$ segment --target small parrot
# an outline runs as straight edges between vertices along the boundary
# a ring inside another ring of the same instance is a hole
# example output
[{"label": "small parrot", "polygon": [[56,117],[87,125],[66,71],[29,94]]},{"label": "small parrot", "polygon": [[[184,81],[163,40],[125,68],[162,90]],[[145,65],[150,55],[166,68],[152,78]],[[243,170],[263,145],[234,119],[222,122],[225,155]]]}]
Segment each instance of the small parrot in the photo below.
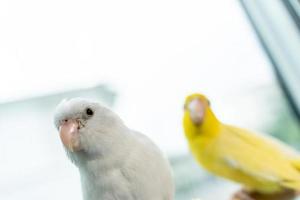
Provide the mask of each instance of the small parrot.
[{"label": "small parrot", "polygon": [[60,138],[69,158],[79,169],[84,200],[173,200],[174,188],[173,177],[169,163],[156,145],[146,136],[128,128],[116,114],[107,108],[96,102],[80,98],[76,98],[63,101],[56,107],[54,121],[56,127],[59,132]]},{"label": "small parrot", "polygon": [[[243,185],[243,189],[235,194],[233,198],[246,200],[257,199],[255,196],[262,195],[268,196],[290,192],[295,193],[300,190],[300,154],[278,140],[269,136],[258,134],[248,130],[230,125],[224,124],[216,117],[211,108],[209,100],[203,94],[192,94],[186,98],[184,106],[183,126],[186,138],[191,151],[196,160],[207,170],[213,174],[239,183]],[[275,200],[275,198],[269,198]]]}]

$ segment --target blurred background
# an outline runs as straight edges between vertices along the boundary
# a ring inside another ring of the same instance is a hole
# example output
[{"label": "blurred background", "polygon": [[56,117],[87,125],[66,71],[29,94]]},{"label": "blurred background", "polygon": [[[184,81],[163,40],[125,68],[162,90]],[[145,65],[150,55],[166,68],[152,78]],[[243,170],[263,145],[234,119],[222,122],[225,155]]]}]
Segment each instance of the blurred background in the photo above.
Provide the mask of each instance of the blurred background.
[{"label": "blurred background", "polygon": [[205,93],[209,97],[216,114],[224,122],[271,134],[296,148],[300,147],[299,109],[300,105],[300,63],[298,56],[300,49],[300,9],[298,0],[267,0],[263,1],[243,0],[210,1],[182,0],[125,1],[115,0],[109,1],[55,0],[49,1],[27,0],[2,0],[0,4],[0,144],[0,200],[40,200],[67,199],[78,200],[82,199],[78,170],[68,161],[53,123],[53,110],[62,99],[79,96],[97,100],[110,107],[119,114],[128,126],[147,135],[167,154],[173,167],[176,183],[176,200],[199,198],[206,200],[226,200],[239,186],[227,181],[214,177],[203,171],[190,155],[182,129],[182,109],[185,96],[193,92]]}]

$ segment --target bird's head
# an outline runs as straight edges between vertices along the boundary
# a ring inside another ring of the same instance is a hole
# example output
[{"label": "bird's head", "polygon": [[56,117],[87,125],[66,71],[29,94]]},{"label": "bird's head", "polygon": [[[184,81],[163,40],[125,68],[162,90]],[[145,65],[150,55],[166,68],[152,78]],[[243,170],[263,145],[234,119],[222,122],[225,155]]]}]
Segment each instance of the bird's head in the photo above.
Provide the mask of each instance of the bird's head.
[{"label": "bird's head", "polygon": [[54,122],[56,127],[59,132],[60,138],[65,148],[69,154],[75,154],[80,152],[91,153],[100,152],[99,148],[103,148],[108,145],[109,137],[112,137],[113,133],[121,123],[121,121],[117,115],[107,108],[96,102],[90,101],[85,99],[77,98],[68,100],[64,100],[56,107],[54,118]]},{"label": "bird's head", "polygon": [[195,93],[197,94],[194,94],[187,96],[185,101],[184,108],[185,115],[191,120],[194,125],[200,125],[202,124],[207,113],[207,110],[210,109],[210,103],[209,101],[204,95]]}]

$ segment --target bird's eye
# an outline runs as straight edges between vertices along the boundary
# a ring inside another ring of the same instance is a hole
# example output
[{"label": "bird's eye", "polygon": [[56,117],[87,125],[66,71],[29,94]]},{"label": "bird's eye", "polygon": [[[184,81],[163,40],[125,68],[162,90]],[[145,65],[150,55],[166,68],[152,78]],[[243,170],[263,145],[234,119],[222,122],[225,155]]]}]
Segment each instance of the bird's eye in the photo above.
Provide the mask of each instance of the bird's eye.
[{"label": "bird's eye", "polygon": [[88,108],[86,109],[86,113],[88,116],[92,116],[94,113],[92,109]]},{"label": "bird's eye", "polygon": [[211,102],[208,100],[207,99],[208,106],[211,106]]}]

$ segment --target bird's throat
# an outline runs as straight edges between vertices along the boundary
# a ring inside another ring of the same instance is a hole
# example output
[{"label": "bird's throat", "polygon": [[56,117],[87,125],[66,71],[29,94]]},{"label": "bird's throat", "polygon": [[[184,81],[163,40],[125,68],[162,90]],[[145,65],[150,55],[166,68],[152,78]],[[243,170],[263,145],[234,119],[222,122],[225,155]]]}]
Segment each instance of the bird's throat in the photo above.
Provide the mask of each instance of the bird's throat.
[{"label": "bird's throat", "polygon": [[218,134],[220,127],[221,123],[220,122],[213,113],[210,109],[207,109],[203,121],[199,124],[195,124],[191,119],[188,112],[185,113],[184,116],[183,122],[184,126],[185,134],[188,139],[192,139],[196,137],[212,137]]}]

